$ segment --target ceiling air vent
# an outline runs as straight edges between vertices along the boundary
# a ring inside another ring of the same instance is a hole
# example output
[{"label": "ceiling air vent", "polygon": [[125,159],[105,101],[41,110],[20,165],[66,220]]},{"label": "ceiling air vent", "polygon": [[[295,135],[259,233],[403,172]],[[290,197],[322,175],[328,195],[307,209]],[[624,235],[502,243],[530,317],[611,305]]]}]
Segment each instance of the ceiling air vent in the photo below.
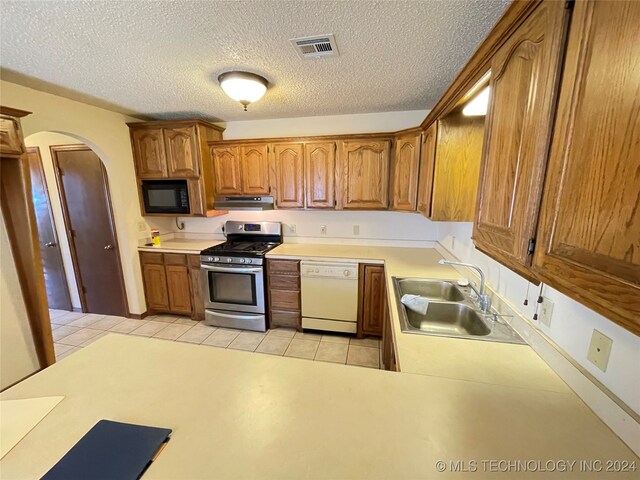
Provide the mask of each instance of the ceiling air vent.
[{"label": "ceiling air vent", "polygon": [[333,34],[323,35],[291,39],[291,41],[295,48],[301,58],[319,58],[339,55],[335,39]]}]

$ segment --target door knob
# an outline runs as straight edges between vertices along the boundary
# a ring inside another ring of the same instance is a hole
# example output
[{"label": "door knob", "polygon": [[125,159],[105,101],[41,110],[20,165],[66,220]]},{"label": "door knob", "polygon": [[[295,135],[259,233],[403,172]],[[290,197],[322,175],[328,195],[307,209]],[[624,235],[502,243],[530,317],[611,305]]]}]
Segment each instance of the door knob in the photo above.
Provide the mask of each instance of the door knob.
[{"label": "door knob", "polygon": [[113,245],[109,244],[105,246],[104,245],[104,250],[112,250],[114,248]]},{"label": "door knob", "polygon": [[48,242],[44,244],[46,245],[44,246],[51,248],[56,247],[56,244],[53,242]]}]

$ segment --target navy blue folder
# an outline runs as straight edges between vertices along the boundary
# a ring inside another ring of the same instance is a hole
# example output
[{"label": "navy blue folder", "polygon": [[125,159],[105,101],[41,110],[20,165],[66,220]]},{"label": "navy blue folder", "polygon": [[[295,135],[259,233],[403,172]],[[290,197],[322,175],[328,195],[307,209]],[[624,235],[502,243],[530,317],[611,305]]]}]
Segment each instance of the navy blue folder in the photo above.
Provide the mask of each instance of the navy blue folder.
[{"label": "navy blue folder", "polygon": [[43,480],[83,480],[87,479],[96,480],[100,479],[109,480],[134,480],[140,478],[159,450],[169,438],[170,429],[136,425],[105,420],[101,420],[74,445],[71,450],[42,477]]}]

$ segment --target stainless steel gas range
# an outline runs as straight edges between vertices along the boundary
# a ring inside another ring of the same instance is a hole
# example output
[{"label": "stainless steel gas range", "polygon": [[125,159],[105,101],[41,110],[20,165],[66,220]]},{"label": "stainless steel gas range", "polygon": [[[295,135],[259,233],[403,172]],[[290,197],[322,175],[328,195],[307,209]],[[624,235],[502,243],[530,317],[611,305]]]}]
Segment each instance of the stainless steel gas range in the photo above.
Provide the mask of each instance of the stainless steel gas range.
[{"label": "stainless steel gas range", "polygon": [[282,243],[282,227],[280,222],[262,222],[254,223],[227,221],[225,227],[227,242],[202,250],[200,259],[205,302],[205,323],[214,326],[260,331],[266,331],[267,326],[266,317],[265,254]]}]

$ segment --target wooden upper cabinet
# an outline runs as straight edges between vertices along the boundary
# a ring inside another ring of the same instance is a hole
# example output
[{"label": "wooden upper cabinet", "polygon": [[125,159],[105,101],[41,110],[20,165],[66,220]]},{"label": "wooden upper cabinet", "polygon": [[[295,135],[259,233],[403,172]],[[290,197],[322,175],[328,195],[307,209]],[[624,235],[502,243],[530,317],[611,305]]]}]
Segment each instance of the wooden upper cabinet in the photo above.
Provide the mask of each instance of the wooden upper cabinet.
[{"label": "wooden upper cabinet", "polygon": [[341,186],[339,207],[346,209],[365,209],[372,210],[388,208],[388,197],[390,146],[390,141],[386,140],[378,141],[373,140],[365,141],[344,141],[340,160],[341,164],[339,175]]},{"label": "wooden upper cabinet", "polygon": [[335,158],[336,144],[332,142],[330,143],[306,143],[304,149],[305,190],[306,198],[306,208],[333,208],[335,205],[335,193],[334,189],[335,179]]},{"label": "wooden upper cabinet", "polygon": [[304,145],[301,143],[289,143],[285,144],[276,144],[273,146],[276,172],[276,187],[277,191],[276,200],[276,205],[281,208],[300,208],[304,207],[304,177],[303,173],[304,165]]},{"label": "wooden upper cabinet", "polygon": [[211,154],[213,163],[214,181],[214,188],[217,195],[238,195],[242,194],[241,171],[241,165],[240,148],[236,146],[228,147],[211,147]]},{"label": "wooden upper cabinet", "polygon": [[491,61],[491,102],[485,125],[485,144],[480,179],[473,239],[479,249],[526,276],[531,260],[530,241],[534,240],[556,99],[557,84],[569,11],[562,2],[542,2],[539,6],[501,47]]},{"label": "wooden upper cabinet", "polygon": [[269,173],[268,148],[266,144],[256,144],[254,145],[244,145],[240,147],[241,154],[242,186],[242,193],[248,195],[262,195],[270,193],[269,182]]},{"label": "wooden upper cabinet", "polygon": [[198,144],[198,139],[195,125],[190,127],[164,129],[164,138],[169,177],[199,177]]},{"label": "wooden upper cabinet", "polygon": [[165,147],[162,128],[144,128],[132,130],[132,139],[138,177],[143,178],[164,178],[168,176]]},{"label": "wooden upper cabinet", "polygon": [[484,131],[484,117],[466,117],[459,110],[444,117],[438,121],[438,128],[431,211],[431,219],[435,221],[449,221],[470,222],[474,220],[478,181],[482,150]]},{"label": "wooden upper cabinet", "polygon": [[19,119],[9,115],[2,114],[0,117],[0,154],[5,155],[20,156],[24,151],[22,137],[22,133]]},{"label": "wooden upper cabinet", "polygon": [[415,211],[417,204],[418,178],[420,157],[421,139],[421,133],[398,137],[396,141],[392,166],[392,185],[391,208],[395,210]]},{"label": "wooden upper cabinet", "polygon": [[417,210],[427,217],[431,217],[431,205],[436,148],[437,132],[437,122],[433,122],[422,134],[422,145],[420,155],[420,160],[418,189]]},{"label": "wooden upper cabinet", "polygon": [[634,333],[640,335],[640,170],[640,31],[640,2],[580,1],[575,4],[568,41],[554,134],[547,169],[534,262],[534,268],[539,277],[557,289],[604,315]]}]

